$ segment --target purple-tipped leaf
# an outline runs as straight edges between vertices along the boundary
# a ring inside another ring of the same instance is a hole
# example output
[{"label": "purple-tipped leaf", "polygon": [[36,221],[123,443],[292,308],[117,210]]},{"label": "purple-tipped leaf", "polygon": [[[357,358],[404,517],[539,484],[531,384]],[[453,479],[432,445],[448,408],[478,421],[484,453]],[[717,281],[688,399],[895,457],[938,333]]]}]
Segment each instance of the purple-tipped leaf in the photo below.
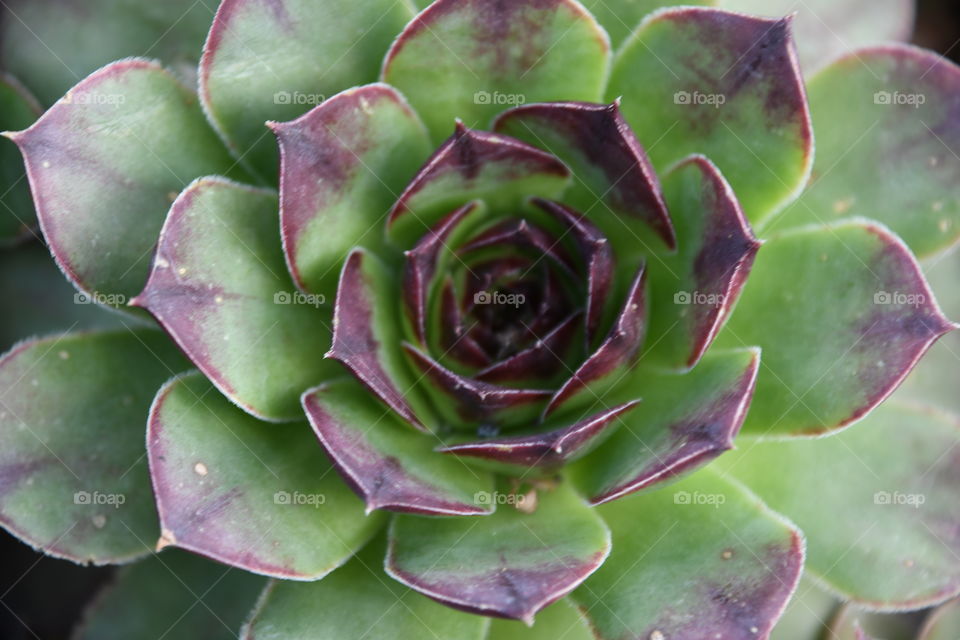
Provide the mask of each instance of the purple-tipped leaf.
[{"label": "purple-tipped leaf", "polygon": [[563,356],[569,348],[578,329],[581,314],[577,312],[569,316],[530,347],[520,351],[481,370],[474,376],[477,380],[494,383],[525,382],[538,379],[555,377],[558,371],[565,372]]}]

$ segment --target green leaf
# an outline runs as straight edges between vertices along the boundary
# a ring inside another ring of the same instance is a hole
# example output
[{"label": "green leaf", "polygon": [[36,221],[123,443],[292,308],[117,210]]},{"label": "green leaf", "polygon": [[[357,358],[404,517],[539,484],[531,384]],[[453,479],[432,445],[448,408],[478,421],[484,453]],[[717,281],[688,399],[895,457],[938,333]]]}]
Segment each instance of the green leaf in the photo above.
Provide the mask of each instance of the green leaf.
[{"label": "green leaf", "polygon": [[[7,140],[0,140],[0,246],[12,244],[31,235],[36,223],[36,217],[22,159],[14,144]],[[13,76],[0,72],[0,131],[10,131],[27,128],[42,113],[42,109],[33,97]]]},{"label": "green leaf", "polygon": [[722,8],[777,18],[796,13],[795,27],[797,45],[801,64],[806,74],[816,70],[834,58],[863,46],[894,41],[906,41],[910,39],[914,22],[915,0],[817,0],[718,0]]},{"label": "green leaf", "polygon": [[960,636],[960,601],[953,600],[930,613],[917,640],[954,640]]},{"label": "green leaf", "polygon": [[481,515],[491,512],[490,504],[478,498],[489,494],[492,488],[492,480],[489,474],[474,470],[461,461],[441,455],[432,449],[441,442],[435,436],[414,432],[389,410],[373,400],[369,393],[355,381],[348,379],[325,385],[307,392],[303,396],[304,409],[321,443],[343,477],[366,501],[368,510],[387,509],[433,515]]},{"label": "green leaf", "polygon": [[47,554],[81,563],[107,564],[127,561],[150,552],[159,528],[149,481],[144,443],[144,430],[148,408],[158,386],[187,365],[160,331],[139,329],[123,331],[66,335],[21,343],[0,360],[0,437],[5,444],[0,450],[0,524],[14,535]]},{"label": "green leaf", "polygon": [[536,613],[577,586],[603,563],[610,551],[610,533],[595,511],[587,507],[567,483],[538,492],[534,509],[520,509],[499,499],[517,497],[498,492],[487,497],[491,503],[501,503],[495,514],[479,519],[452,518],[440,520],[398,515],[391,524],[385,568],[389,575],[426,595],[452,607],[479,614],[521,620],[531,625]]},{"label": "green leaf", "polygon": [[798,581],[803,561],[803,541],[799,532],[742,489],[706,470],[675,485],[673,491],[658,491],[618,500],[597,509],[613,531],[613,552],[607,562],[572,595],[585,611],[598,640],[629,638],[707,638],[716,635],[733,640],[764,638],[781,614]]},{"label": "green leaf", "polygon": [[731,447],[745,416],[754,388],[760,363],[760,353],[756,348],[732,351],[716,351],[709,354],[687,375],[677,375],[641,365],[614,392],[601,400],[604,405],[630,398],[642,398],[641,405],[620,419],[620,429],[590,455],[570,468],[571,476],[581,491],[595,504],[614,500],[634,491],[648,489],[660,483],[671,481],[707,463]]},{"label": "green leaf", "polygon": [[596,18],[609,34],[614,49],[619,48],[621,44],[629,38],[645,17],[658,9],[680,5],[713,6],[717,5],[717,0],[583,0],[583,4]]},{"label": "green leaf", "polygon": [[763,362],[754,399],[743,432],[772,437],[819,434],[846,426],[866,414],[896,388],[929,346],[952,328],[939,309],[909,249],[884,227],[860,219],[829,226],[802,228],[771,239],[761,249],[736,311],[716,341],[719,346],[759,345],[763,350]]},{"label": "green leaf", "polygon": [[435,640],[483,640],[490,621],[481,617],[467,615],[435,603],[412,590],[396,583],[382,571],[384,546],[379,542],[369,545],[349,562],[322,581],[307,584],[284,581],[272,581],[263,594],[242,635],[243,640],[300,640],[304,638],[315,640],[343,640],[357,638],[368,640],[389,640],[421,638]]},{"label": "green leaf", "polygon": [[130,303],[147,309],[202,371],[227,397],[251,414],[266,420],[302,419],[298,396],[307,388],[340,373],[339,368],[320,357],[330,343],[331,317],[323,307],[324,297],[297,293],[286,269],[278,229],[276,194],[213,177],[195,180],[175,201],[162,231],[149,280],[140,295]]},{"label": "green leaf", "polygon": [[23,153],[42,231],[59,265],[74,285],[97,301],[117,308],[143,287],[156,239],[171,202],[186,184],[198,175],[227,172],[232,166],[228,156],[206,123],[194,95],[155,63],[135,58],[111,64],[83,80],[27,130],[11,135]]},{"label": "green leaf", "polygon": [[254,419],[214,392],[211,383],[197,373],[174,379],[160,390],[151,410],[147,439],[151,472],[162,529],[160,547],[174,545],[255,573],[288,579],[317,580],[342,564],[384,524],[382,517],[364,515],[362,502],[340,481],[305,422],[274,426]]},{"label": "green leaf", "polygon": [[273,181],[278,173],[277,149],[264,123],[269,120],[288,121],[298,117],[331,96],[351,87],[376,80],[381,61],[391,41],[413,15],[412,9],[406,2],[394,0],[353,0],[348,3],[312,0],[223,0],[207,39],[199,72],[200,93],[206,112],[235,155],[267,180]]},{"label": "green leaf", "polygon": [[295,121],[272,125],[281,146],[281,223],[287,262],[298,286],[315,293],[333,294],[339,269],[350,250],[358,245],[377,251],[382,247],[386,217],[400,193],[413,177],[414,168],[429,156],[430,144],[422,123],[400,94],[387,85],[375,84],[348,90],[328,100]]},{"label": "green leaf", "polygon": [[82,622],[71,637],[75,640],[133,640],[164,636],[174,638],[202,638],[206,640],[229,640],[234,638],[266,582],[263,578],[229,568],[189,553],[172,550],[120,570],[114,580],[97,595],[86,611]]},{"label": "green leaf", "polygon": [[927,410],[888,401],[855,426],[829,438],[768,443],[745,440],[741,448],[718,459],[718,466],[751,486],[770,507],[784,514],[804,530],[809,539],[807,571],[842,597],[879,610],[923,608],[958,594],[957,574],[960,569],[960,524],[956,507],[960,444],[960,426],[955,419]]},{"label": "green leaf", "polygon": [[587,621],[570,599],[565,598],[545,608],[539,613],[533,626],[529,627],[520,622],[492,618],[487,640],[595,640]]},{"label": "green leaf", "polygon": [[590,14],[575,0],[516,0],[506,3],[495,0],[438,0],[409,24],[390,49],[383,64],[382,79],[400,89],[422,116],[435,141],[445,139],[456,118],[462,119],[469,128],[487,128],[494,115],[506,107],[525,103],[563,101],[600,102],[609,69],[609,39]]},{"label": "green leaf", "polygon": [[808,86],[810,106],[818,142],[813,181],[795,203],[763,229],[763,233],[850,216],[865,216],[886,224],[905,241],[920,258],[955,244],[960,238],[960,123],[957,118],[957,95],[960,90],[960,68],[937,54],[905,46],[887,46],[858,52],[835,63],[812,78]]},{"label": "green leaf", "polygon": [[866,610],[854,604],[849,603],[842,606],[829,621],[829,626],[822,637],[829,640],[920,640],[917,635],[917,618],[900,612],[883,614]]},{"label": "green leaf", "polygon": [[622,110],[659,171],[691,153],[702,153],[715,162],[734,189],[748,218],[756,225],[793,199],[807,182],[812,162],[812,133],[800,72],[794,59],[789,20],[772,21],[706,8],[666,9],[649,18],[616,55],[607,99],[623,96]]},{"label": "green leaf", "polygon": [[139,0],[91,0],[59,2],[38,2],[34,0],[5,0],[0,11],[0,54],[4,68],[19,76],[46,106],[52,104],[81,79],[108,63],[132,56],[158,57],[188,84],[193,85],[204,39],[213,17],[215,4],[193,0],[165,0],[161,2],[143,2]]}]

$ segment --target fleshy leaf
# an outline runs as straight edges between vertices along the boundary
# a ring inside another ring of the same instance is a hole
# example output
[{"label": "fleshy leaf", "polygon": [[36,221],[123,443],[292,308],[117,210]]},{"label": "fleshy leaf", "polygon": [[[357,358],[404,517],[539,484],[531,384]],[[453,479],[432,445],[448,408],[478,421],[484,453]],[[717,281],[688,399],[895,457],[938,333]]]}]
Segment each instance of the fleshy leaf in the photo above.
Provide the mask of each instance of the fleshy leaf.
[{"label": "fleshy leaf", "polygon": [[188,366],[162,334],[154,330],[127,330],[67,335],[21,343],[0,360],[0,431],[4,445],[0,450],[0,524],[17,537],[52,556],[94,564],[123,562],[150,553],[158,525],[147,469],[143,431],[148,409],[156,389],[169,377]]},{"label": "fleshy leaf", "polygon": [[754,348],[735,351],[718,351],[710,353],[687,375],[660,372],[641,365],[613,395],[644,399],[638,408],[622,418],[619,430],[593,453],[570,468],[573,480],[592,503],[599,504],[673,480],[707,463],[731,448],[748,409],[756,381],[760,360],[760,352]]},{"label": "fleshy leaf", "polygon": [[482,617],[467,615],[442,606],[399,584],[383,573],[384,546],[381,542],[369,545],[349,562],[323,580],[306,584],[287,581],[274,581],[269,584],[241,635],[244,640],[301,640],[305,638],[320,640],[392,640],[421,638],[433,640],[484,640],[489,622]]},{"label": "fleshy leaf", "polygon": [[[859,51],[839,61],[817,74],[808,84],[810,107],[817,135],[817,149],[813,181],[795,203],[763,229],[763,233],[850,216],[864,216],[887,224],[921,258],[960,241],[960,104],[960,68],[935,53],[905,46],[889,46]],[[856,118],[839,116],[856,113]]]},{"label": "fleshy leaf", "polygon": [[570,599],[564,598],[545,608],[539,613],[533,626],[529,627],[517,621],[492,618],[487,640],[595,640],[587,621]]},{"label": "fleshy leaf", "polygon": [[624,224],[621,220],[640,219],[652,228],[669,247],[675,247],[674,232],[661,191],[659,182],[645,151],[620,113],[619,103],[607,105],[575,103],[532,104],[511,109],[498,117],[493,125],[496,130],[550,151],[571,167],[577,179],[565,200],[589,215],[610,236],[623,232]]},{"label": "fleshy leaf", "polygon": [[146,279],[155,242],[170,204],[184,186],[199,175],[228,172],[233,164],[204,119],[194,95],[154,62],[135,59],[113,63],[83,80],[27,130],[12,135],[24,156],[40,224],[53,255],[68,278],[95,301],[117,307],[139,292]]},{"label": "fleshy leaf", "polygon": [[443,453],[489,461],[522,473],[532,469],[558,467],[584,456],[610,436],[613,430],[620,426],[624,416],[636,407],[639,401],[634,401],[615,406],[567,426],[528,435],[488,439],[447,445],[437,450]]},{"label": "fleshy leaf", "polygon": [[303,397],[304,408],[317,436],[343,478],[366,502],[368,511],[383,509],[433,515],[482,515],[490,512],[489,505],[477,500],[478,493],[489,493],[493,483],[488,474],[474,470],[458,460],[439,455],[432,450],[438,442],[435,438],[412,431],[388,410],[374,402],[364,388],[351,379],[324,385],[306,392]]},{"label": "fleshy leaf", "polygon": [[[31,199],[23,161],[14,144],[7,140],[0,140],[0,246],[12,244],[30,235],[36,223],[36,217]],[[0,72],[0,131],[10,131],[27,128],[42,112],[42,108],[23,86],[10,75]]]},{"label": "fleshy leaf", "polygon": [[679,164],[664,177],[664,187],[677,232],[679,252],[650,261],[651,293],[659,303],[652,306],[649,339],[652,349],[650,357],[669,366],[681,368],[694,366],[708,348],[736,302],[760,246],[743,214],[730,186],[712,163],[702,156],[694,156]]},{"label": "fleshy leaf", "polygon": [[177,546],[255,573],[287,579],[316,580],[335,569],[367,542],[384,523],[378,514],[365,516],[362,502],[339,480],[305,422],[281,425],[267,425],[240,410],[214,391],[212,385],[198,373],[172,380],[160,390],[151,409],[147,437],[150,467],[161,525],[160,547]]},{"label": "fleshy leaf", "polygon": [[[565,595],[599,567],[610,553],[610,534],[603,521],[565,484],[538,493],[536,510],[528,514],[510,505],[501,505],[494,514],[478,520],[458,518],[435,520],[412,516],[396,516],[391,524],[386,565],[387,573],[401,582],[449,606],[477,614],[520,620],[532,624],[536,612]],[[490,502],[505,494],[487,495]]]},{"label": "fleshy leaf", "polygon": [[391,0],[353,0],[347,4],[325,0],[224,0],[220,5],[206,41],[199,71],[200,95],[206,112],[235,155],[271,182],[278,172],[276,146],[264,124],[267,120],[280,121],[293,120],[329,97],[351,87],[376,80],[380,62],[391,41],[413,15],[408,3]]},{"label": "fleshy leaf", "polygon": [[866,414],[894,390],[932,343],[953,328],[942,314],[909,249],[886,229],[869,221],[853,220],[831,226],[800,228],[769,240],[760,251],[735,313],[718,338],[717,345],[734,346],[758,345],[763,348],[763,361],[755,396],[743,432],[774,437],[819,434],[846,426]]},{"label": "fleshy leaf", "polygon": [[720,0],[720,4],[727,9],[777,18],[796,13],[795,28],[797,45],[800,61],[805,74],[814,71],[833,58],[862,46],[888,42],[909,40],[913,29],[915,0],[845,0],[838,2],[831,0]]},{"label": "fleshy leaf", "polygon": [[343,364],[372,393],[407,422],[423,431],[428,429],[423,423],[424,411],[419,406],[412,372],[407,367],[400,345],[397,314],[400,310],[400,298],[396,278],[376,256],[362,248],[350,253],[342,269],[334,313],[333,345],[326,356]]},{"label": "fleshy leaf", "polygon": [[80,625],[71,637],[75,640],[127,640],[152,637],[162,632],[172,638],[203,638],[207,640],[230,640],[235,638],[238,630],[256,601],[267,580],[242,571],[236,571],[187,552],[172,550],[120,570],[115,579],[98,594],[87,609]]},{"label": "fleshy leaf", "polygon": [[702,153],[716,163],[734,189],[748,218],[756,224],[791,201],[806,183],[812,162],[812,132],[801,78],[790,33],[790,19],[770,20],[706,8],[665,9],[647,19],[616,57],[607,98],[623,97],[622,110],[659,171],[691,153]]},{"label": "fleshy leaf", "polygon": [[608,37],[582,5],[572,0],[514,0],[508,3],[497,0],[437,0],[410,23],[392,46],[384,62],[381,78],[404,92],[421,115],[436,141],[445,136],[455,118],[463,118],[469,127],[487,128],[494,115],[508,106],[526,103],[572,100],[599,102],[609,71],[610,50]]},{"label": "fleshy leaf", "polygon": [[402,96],[389,86],[374,84],[348,90],[330,99],[293,122],[271,125],[279,140],[281,156],[280,192],[282,232],[288,265],[299,287],[317,293],[332,293],[343,260],[354,246],[361,245],[377,251],[382,245],[384,221],[398,194],[412,178],[413,168],[429,156],[430,145],[423,125]]},{"label": "fleshy leaf", "polygon": [[500,383],[509,382],[527,382],[541,378],[554,376],[558,371],[563,372],[564,367],[562,354],[566,351],[575,333],[579,328],[580,312],[569,316],[535,342],[532,346],[482,369],[474,377],[479,381]]},{"label": "fleshy leaf", "polygon": [[214,4],[192,0],[167,0],[150,3],[122,0],[97,0],[42,2],[31,0],[5,0],[0,8],[0,66],[20,77],[45,105],[52,104],[81,79],[108,63],[131,56],[149,56],[159,58],[190,86],[194,84],[203,41],[213,17]]},{"label": "fleshy leaf", "polygon": [[613,530],[613,552],[605,565],[572,594],[591,621],[596,638],[606,640],[625,638],[712,638],[717,634],[728,640],[752,640],[767,637],[797,585],[803,563],[803,541],[799,532],[745,491],[705,470],[676,485],[673,491],[661,490],[616,501],[596,509]]},{"label": "fleshy leaf", "polygon": [[939,607],[929,615],[919,635],[917,640],[952,640],[960,636],[960,601],[954,600]]},{"label": "fleshy leaf", "polygon": [[960,570],[960,519],[955,503],[960,484],[960,424],[953,417],[891,401],[883,404],[860,423],[829,438],[764,443],[744,440],[741,448],[718,459],[718,466],[752,487],[769,506],[794,521],[809,537],[807,571],[842,597],[882,611],[922,608],[959,594],[958,574]]},{"label": "fleshy leaf", "polygon": [[643,344],[647,321],[646,284],[646,269],[642,266],[633,280],[622,307],[609,333],[600,346],[555,393],[544,411],[544,415],[548,416],[563,407],[568,408],[574,400],[593,400],[600,396],[605,389],[619,381],[626,371],[635,364]]},{"label": "fleshy leaf", "polygon": [[901,612],[891,613],[879,613],[867,610],[851,603],[847,603],[839,608],[833,617],[828,619],[829,623],[821,636],[827,640],[922,640],[917,637],[917,620]]},{"label": "fleshy leaf", "polygon": [[278,230],[276,194],[213,177],[196,180],[176,199],[161,233],[152,271],[144,291],[131,303],[147,309],[210,380],[235,403],[260,419],[285,420],[301,418],[299,397],[303,390],[341,372],[321,357],[330,340],[330,315],[317,308],[324,302],[322,297],[296,293],[284,265]]},{"label": "fleshy leaf", "polygon": [[391,212],[387,224],[388,235],[400,246],[409,247],[450,211],[475,199],[482,199],[497,213],[515,213],[529,196],[558,197],[571,181],[569,169],[556,157],[514,139],[497,134],[469,129],[458,122],[455,133],[435,152],[402,193]]}]

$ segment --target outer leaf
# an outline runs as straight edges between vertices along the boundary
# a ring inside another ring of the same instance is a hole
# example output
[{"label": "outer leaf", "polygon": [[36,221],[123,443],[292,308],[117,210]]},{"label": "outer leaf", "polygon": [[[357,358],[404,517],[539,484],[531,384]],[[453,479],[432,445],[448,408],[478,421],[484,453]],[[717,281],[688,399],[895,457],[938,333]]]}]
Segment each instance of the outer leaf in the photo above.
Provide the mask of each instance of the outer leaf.
[{"label": "outer leaf", "polygon": [[960,544],[956,497],[958,489],[958,453],[960,449],[960,423],[930,411],[890,402],[878,408],[859,424],[830,438],[771,443],[746,443],[741,450],[722,456],[717,465],[749,484],[770,506],[797,523],[810,536],[807,570],[843,597],[879,610],[921,608],[960,593],[958,548]]},{"label": "outer leaf", "polygon": [[217,177],[196,180],[176,199],[162,231],[153,268],[144,291],[131,303],[147,309],[213,383],[238,406],[262,419],[281,420],[300,418],[299,397],[304,389],[340,372],[320,357],[330,340],[330,316],[318,309],[324,298],[297,296],[284,265],[278,232],[276,196],[271,192],[247,187]]},{"label": "outer leaf", "polygon": [[298,119],[288,123],[271,125],[280,143],[281,157],[280,191],[282,232],[287,262],[298,286],[316,293],[332,293],[343,260],[353,247],[360,245],[376,250],[382,245],[384,220],[400,192],[412,178],[413,167],[427,158],[430,150],[427,136],[422,124],[401,95],[387,85],[375,84],[348,90],[330,99]]},{"label": "outer leaf", "polygon": [[609,34],[614,48],[618,48],[633,32],[639,25],[644,17],[659,9],[666,7],[680,5],[715,6],[718,0],[583,0],[583,4],[596,18]]},{"label": "outer leaf", "polygon": [[432,450],[438,440],[412,431],[388,410],[374,402],[368,393],[358,384],[350,379],[309,390],[303,397],[304,408],[321,443],[345,480],[367,502],[367,510],[386,509],[431,515],[482,515],[490,512],[489,504],[478,500],[477,496],[489,493],[493,483],[488,474],[475,471],[460,461],[442,456]]},{"label": "outer leaf", "polygon": [[812,163],[812,132],[802,84],[790,32],[789,19],[767,20],[711,9],[683,8],[665,10],[648,18],[618,54],[607,93],[609,99],[623,96],[623,113],[659,170],[692,153],[702,153],[715,162],[733,187],[749,219],[757,224],[792,200],[807,181]]},{"label": "outer leaf", "polygon": [[280,426],[264,424],[229,403],[198,373],[173,380],[160,390],[151,410],[147,438],[150,467],[162,529],[159,547],[175,545],[255,573],[287,579],[313,580],[322,577],[344,562],[374,534],[384,521],[379,517],[364,516],[362,503],[338,478],[304,422]]},{"label": "outer leaf", "polygon": [[767,636],[796,587],[803,562],[803,543],[800,533],[762,505],[756,498],[709,472],[703,472],[677,485],[675,491],[658,491],[610,503],[597,509],[613,530],[613,553],[603,567],[572,595],[589,617],[597,639],[606,640],[625,638],[710,638],[716,635],[729,640],[753,640]]},{"label": "outer leaf", "polygon": [[16,536],[50,555],[82,563],[102,564],[128,561],[149,552],[157,529],[157,518],[147,472],[142,429],[154,390],[171,375],[187,366],[160,332],[149,330],[124,331],[68,335],[21,343],[0,360],[0,431],[4,445],[0,452],[0,524]]},{"label": "outer leaf", "polygon": [[703,156],[692,156],[676,166],[665,178],[665,187],[671,213],[675,221],[680,248],[677,254],[650,261],[652,294],[659,303],[652,306],[650,336],[651,358],[679,368],[692,367],[702,357],[734,306],[760,247],[729,185],[713,164]]},{"label": "outer leaf", "polygon": [[387,573],[401,582],[449,606],[478,614],[521,620],[531,626],[535,613],[569,592],[600,566],[610,552],[610,533],[601,519],[579,499],[568,484],[540,493],[536,510],[528,514],[505,504],[492,515],[478,520],[460,518],[435,520],[412,516],[396,516],[391,526],[386,564]]},{"label": "outer leaf", "polygon": [[560,160],[550,154],[506,136],[467,129],[458,121],[455,133],[440,147],[420,170],[400,196],[390,214],[387,225],[389,236],[400,246],[409,247],[452,210],[476,199],[483,199],[497,213],[515,214],[529,196],[558,197],[570,182],[570,171]]},{"label": "outer leaf", "polygon": [[[36,223],[36,217],[30,195],[22,159],[14,144],[5,140],[0,140],[0,245],[11,244],[30,235]],[[42,108],[23,86],[13,77],[0,71],[0,130],[16,130],[28,127],[42,113]]]},{"label": "outer leaf", "polygon": [[717,342],[727,346],[760,345],[764,352],[764,362],[744,431],[757,435],[786,436],[819,434],[843,427],[859,419],[891,393],[926,350],[939,337],[953,328],[943,316],[909,249],[885,228],[860,219],[825,227],[804,228],[770,240],[760,252],[735,313]]},{"label": "outer leaf", "polygon": [[646,153],[621,115],[618,101],[610,105],[575,103],[536,104],[518,107],[501,114],[493,124],[496,129],[532,144],[547,149],[571,166],[578,181],[565,200],[591,216],[612,238],[626,226],[623,220],[640,219],[646,222],[671,249],[675,246],[674,232],[657,178]]},{"label": "outer leaf", "polygon": [[931,613],[927,619],[919,636],[918,640],[951,640],[960,636],[960,601],[955,600],[941,606]]},{"label": "outer leaf", "polygon": [[497,619],[492,619],[487,639],[492,640],[595,640],[586,619],[577,609],[570,599],[565,598],[542,610],[538,615],[533,627],[528,627],[520,622]]},{"label": "outer leaf", "polygon": [[384,62],[381,78],[400,88],[423,117],[435,140],[443,139],[455,118],[463,118],[469,128],[487,128],[494,115],[506,106],[526,103],[571,100],[594,102],[600,101],[609,68],[609,38],[582,5],[572,0],[516,0],[506,3],[495,0],[438,0],[416,17],[393,44]]},{"label": "outer leaf", "polygon": [[206,112],[235,155],[267,179],[273,179],[277,172],[277,150],[264,125],[267,120],[284,121],[292,120],[341,90],[376,80],[379,64],[391,41],[413,14],[407,2],[392,0],[354,0],[348,3],[311,0],[226,0],[221,3],[206,41],[199,72],[200,94]]},{"label": "outer leaf", "polygon": [[275,581],[269,584],[242,634],[244,640],[299,640],[305,638],[316,640],[342,640],[357,638],[368,640],[391,640],[411,638],[429,638],[433,640],[481,640],[486,637],[488,621],[480,617],[466,615],[437,604],[390,579],[382,570],[383,544],[371,544],[344,566],[322,581],[309,584]]},{"label": "outer leaf", "polygon": [[26,131],[11,135],[24,155],[41,228],[60,267],[73,284],[96,300],[118,306],[138,292],[145,281],[154,244],[172,199],[190,180],[199,175],[229,171],[231,162],[207,124],[192,94],[154,62],[134,59],[113,63],[83,80]]},{"label": "outer leaf", "polygon": [[619,420],[621,428],[592,454],[571,468],[572,478],[594,505],[613,500],[634,491],[643,490],[678,477],[700,467],[731,448],[748,409],[756,381],[760,360],[759,349],[746,349],[738,351],[715,352],[708,355],[687,375],[668,374],[640,366],[613,395],[627,397],[643,397],[643,404]]},{"label": "outer leaf", "polygon": [[82,623],[72,636],[73,640],[126,640],[152,637],[161,634],[176,638],[202,638],[210,640],[228,640],[236,637],[236,633],[263,587],[265,579],[208,561],[198,556],[179,551],[170,551],[150,558],[120,571],[114,582],[98,594],[86,612]]},{"label": "outer leaf", "polygon": [[[921,258],[960,241],[960,161],[955,152],[960,146],[960,68],[937,54],[906,46],[890,46],[860,51],[843,58],[816,75],[809,84],[810,106],[818,138],[814,181],[788,210],[772,222],[764,232],[856,215],[872,218],[889,225]],[[851,113],[851,105],[856,105],[856,118],[839,117]]]},{"label": "outer leaf", "polygon": [[805,72],[809,73],[817,69],[833,58],[862,46],[892,41],[908,41],[914,28],[914,0],[846,0],[839,2],[828,0],[719,0],[722,7],[753,14],[761,14],[776,18],[796,13],[796,38],[801,63]]},{"label": "outer leaf", "polygon": [[834,616],[829,621],[829,627],[824,633],[823,637],[830,640],[917,640],[917,619],[901,612],[883,614],[869,611],[849,603],[840,607]]},{"label": "outer leaf", "polygon": [[52,104],[81,79],[106,64],[130,56],[152,56],[160,58],[191,86],[194,82],[203,40],[213,16],[213,4],[191,0],[169,0],[147,3],[136,0],[101,0],[65,1],[5,0],[0,11],[0,66],[19,76],[46,106]]}]

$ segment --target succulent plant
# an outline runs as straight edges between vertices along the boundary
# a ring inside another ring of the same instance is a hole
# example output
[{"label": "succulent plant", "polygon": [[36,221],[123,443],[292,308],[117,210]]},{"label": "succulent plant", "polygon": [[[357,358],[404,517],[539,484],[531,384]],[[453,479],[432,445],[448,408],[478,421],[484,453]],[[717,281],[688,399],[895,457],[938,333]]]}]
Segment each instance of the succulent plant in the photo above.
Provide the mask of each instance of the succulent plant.
[{"label": "succulent plant", "polygon": [[[0,359],[0,525],[46,554],[83,563],[132,564],[91,608],[78,638],[145,637],[165,628],[187,638],[242,633],[249,638],[682,638],[769,638],[804,574],[844,600],[878,612],[932,606],[960,594],[960,512],[956,507],[960,436],[951,395],[910,383],[885,403],[932,344],[955,328],[937,304],[917,257],[939,259],[960,237],[960,69],[934,54],[902,44],[859,49],[804,80],[788,18],[763,18],[712,6],[561,0],[438,0],[419,11],[394,1],[223,0],[213,19],[196,74],[198,93],[183,84],[197,14],[163,48],[177,74],[148,58],[124,58],[90,73],[25,130],[6,133],[22,152],[41,231],[79,300],[114,309],[116,328],[25,340]],[[850,41],[903,34],[907,2],[873,5],[875,32],[856,22]],[[151,34],[164,19],[140,3],[102,1],[82,15],[132,21]],[[5,49],[28,79],[42,68],[27,51]],[[810,43],[802,58],[812,69],[837,50]],[[185,593],[153,601],[156,585]],[[949,360],[929,375],[953,375]],[[103,50],[128,51],[121,37]],[[55,95],[55,77],[37,93]]]}]

